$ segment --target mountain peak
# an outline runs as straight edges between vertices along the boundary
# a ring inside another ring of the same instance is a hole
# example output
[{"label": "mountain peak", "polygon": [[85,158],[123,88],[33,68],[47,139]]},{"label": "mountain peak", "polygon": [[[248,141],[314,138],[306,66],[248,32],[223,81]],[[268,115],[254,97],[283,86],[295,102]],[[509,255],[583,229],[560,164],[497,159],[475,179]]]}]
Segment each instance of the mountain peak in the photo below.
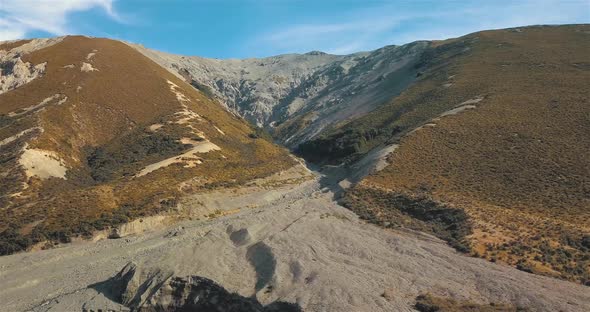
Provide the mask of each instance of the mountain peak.
[{"label": "mountain peak", "polygon": [[315,50],[313,51],[311,51],[304,54],[306,55],[326,55],[327,53],[321,51]]}]

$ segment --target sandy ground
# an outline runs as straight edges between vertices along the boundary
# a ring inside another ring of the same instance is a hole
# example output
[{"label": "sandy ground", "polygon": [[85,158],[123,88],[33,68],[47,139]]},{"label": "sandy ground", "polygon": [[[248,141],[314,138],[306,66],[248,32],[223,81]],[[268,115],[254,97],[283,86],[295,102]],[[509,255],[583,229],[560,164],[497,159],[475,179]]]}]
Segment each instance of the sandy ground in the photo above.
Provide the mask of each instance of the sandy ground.
[{"label": "sandy ground", "polygon": [[[530,307],[535,311],[590,311],[590,292],[587,287],[563,281],[534,275],[457,253],[443,242],[426,234],[386,230],[362,222],[350,211],[336,204],[330,191],[321,185],[319,176],[306,182],[276,187],[269,196],[256,196],[256,187],[251,185],[252,192],[212,192],[207,199],[201,195],[200,206],[215,203],[216,208],[239,208],[238,212],[209,220],[186,221],[141,235],[72,244],[51,250],[17,254],[0,258],[0,301],[6,311],[78,311],[90,301],[99,302],[104,307],[113,304],[88,286],[105,280],[114,275],[131,260],[146,270],[154,268],[173,272],[177,275],[199,275],[213,279],[228,289],[246,296],[256,296],[263,304],[279,300],[299,303],[306,311],[411,311],[416,295],[426,292],[479,302],[507,302]],[[184,209],[191,209],[190,201],[186,201]],[[381,295],[387,291],[387,300]]]},{"label": "sandy ground", "polygon": [[37,176],[42,179],[46,179],[51,177],[55,177],[63,179],[66,179],[66,175],[67,169],[63,162],[55,152],[38,149],[30,149],[25,145],[24,151],[19,160],[19,164],[25,169],[25,173],[27,177]]}]

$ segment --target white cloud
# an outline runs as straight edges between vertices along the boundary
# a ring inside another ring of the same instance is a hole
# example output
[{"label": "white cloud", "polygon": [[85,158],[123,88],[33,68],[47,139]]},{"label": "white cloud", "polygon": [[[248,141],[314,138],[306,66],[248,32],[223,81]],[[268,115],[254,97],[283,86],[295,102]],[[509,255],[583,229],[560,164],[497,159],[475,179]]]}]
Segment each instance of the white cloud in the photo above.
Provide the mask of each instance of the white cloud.
[{"label": "white cloud", "polygon": [[299,52],[313,50],[322,49],[326,52],[337,54],[345,54],[365,47],[365,42],[373,40],[375,35],[386,31],[394,27],[399,23],[398,19],[388,17],[379,16],[372,18],[359,18],[340,23],[339,22],[327,23],[294,25],[287,28],[264,34],[254,41],[268,45],[276,50],[288,52],[299,51]]},{"label": "white cloud", "polygon": [[113,8],[113,4],[114,0],[0,0],[0,41],[23,38],[31,31],[44,31],[56,35],[64,35],[72,32],[67,18],[69,13],[89,10],[95,8],[101,8],[112,18],[118,20],[120,19]]},{"label": "white cloud", "polygon": [[507,1],[484,2],[480,1],[448,2],[438,6],[436,1],[429,5],[427,1],[417,3],[423,7],[395,6],[390,3],[342,16],[340,21],[324,21],[316,23],[295,24],[260,35],[253,40],[258,46],[266,46],[269,54],[292,52],[304,52],[312,50],[319,50],[336,54],[346,54],[363,50],[369,50],[390,44],[402,44],[418,40],[444,39],[463,35],[480,30],[542,24],[586,23],[590,21],[590,2],[586,0],[539,0]]}]

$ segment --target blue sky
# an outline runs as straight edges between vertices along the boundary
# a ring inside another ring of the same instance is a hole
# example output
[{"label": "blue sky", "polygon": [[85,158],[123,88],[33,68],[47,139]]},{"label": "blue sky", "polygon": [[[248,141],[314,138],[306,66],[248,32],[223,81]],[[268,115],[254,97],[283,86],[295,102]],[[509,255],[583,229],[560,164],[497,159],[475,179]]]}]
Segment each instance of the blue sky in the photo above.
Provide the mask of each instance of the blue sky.
[{"label": "blue sky", "polygon": [[220,58],[237,58],[269,56],[278,54],[319,50],[331,53],[342,54],[374,49],[389,44],[401,44],[424,39],[443,39],[462,35],[479,30],[541,24],[590,23],[590,0],[569,0],[477,1],[457,0],[445,1],[405,0],[399,1],[343,0],[149,0],[0,0],[0,40],[74,34],[79,34],[120,39],[140,43],[148,47],[173,53]]}]

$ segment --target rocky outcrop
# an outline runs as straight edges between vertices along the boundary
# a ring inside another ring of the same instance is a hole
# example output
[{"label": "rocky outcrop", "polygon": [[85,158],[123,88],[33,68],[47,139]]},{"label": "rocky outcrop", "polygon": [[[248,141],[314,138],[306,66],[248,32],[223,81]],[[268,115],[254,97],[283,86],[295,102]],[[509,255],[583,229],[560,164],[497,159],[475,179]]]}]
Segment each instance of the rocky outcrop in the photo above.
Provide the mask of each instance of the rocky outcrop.
[{"label": "rocky outcrop", "polygon": [[293,304],[278,302],[265,307],[260,304],[256,299],[243,297],[237,294],[230,293],[221,286],[209,279],[197,276],[190,276],[186,277],[172,277],[160,288],[150,298],[138,311],[147,312],[174,311],[201,311],[236,312],[262,312],[281,311],[285,312],[294,311],[302,311],[297,305]]},{"label": "rocky outcrop", "polygon": [[46,63],[42,63],[35,65],[33,65],[28,62],[23,62],[20,57],[10,58],[0,52],[0,94],[16,88],[33,80],[42,74],[45,70]]},{"label": "rocky outcrop", "polygon": [[10,42],[0,42],[0,94],[17,88],[39,77],[45,72],[46,62],[35,64],[23,61],[21,57],[26,54],[59,42],[63,38],[53,38],[49,39],[35,39],[21,45],[7,49],[2,47],[3,44],[10,44]]},{"label": "rocky outcrop", "polygon": [[[207,278],[196,276],[187,276],[183,277],[173,276],[172,272],[158,269],[148,270],[144,273],[135,263],[128,263],[118,274],[105,282],[90,286],[107,297],[127,307],[132,311],[151,312],[196,311],[227,312],[294,312],[301,311],[298,305],[281,302],[275,302],[264,306],[254,298],[247,298],[235,293],[231,293],[215,282]],[[86,311],[100,310],[100,307],[91,307],[87,305]]]}]

